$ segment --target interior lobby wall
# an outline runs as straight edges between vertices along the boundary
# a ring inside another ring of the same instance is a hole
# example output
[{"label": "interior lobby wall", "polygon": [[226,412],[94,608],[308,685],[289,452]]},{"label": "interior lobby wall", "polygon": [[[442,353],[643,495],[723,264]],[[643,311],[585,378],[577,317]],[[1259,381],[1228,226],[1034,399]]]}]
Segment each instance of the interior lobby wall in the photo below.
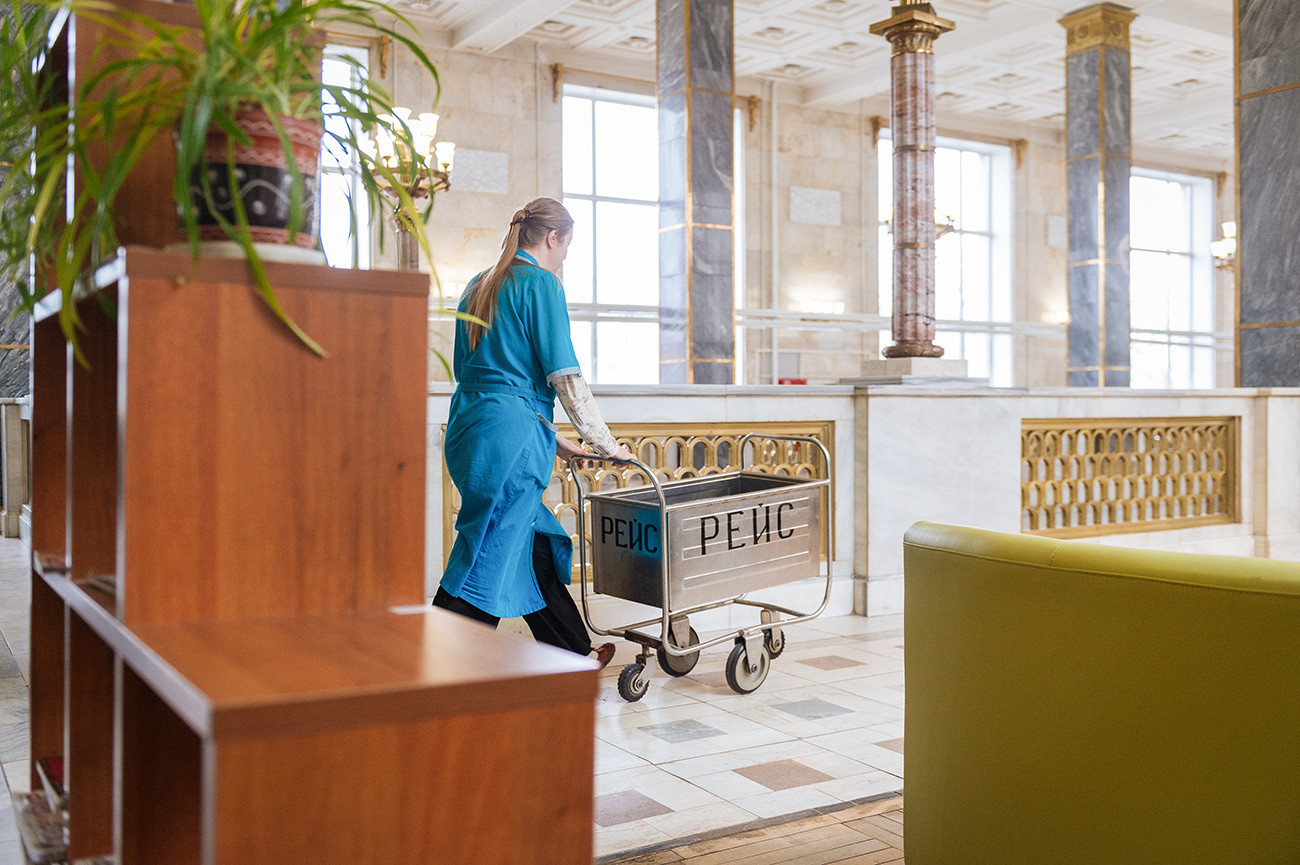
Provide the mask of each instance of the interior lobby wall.
[{"label": "interior lobby wall", "polygon": [[[888,118],[888,105],[867,100],[842,111],[797,104],[782,89],[741,80],[738,94],[761,99],[752,127],[744,126],[745,306],[798,312],[807,304],[869,315],[877,313],[878,281],[876,158],[871,118]],[[531,44],[517,43],[491,56],[434,46],[429,50],[442,78],[439,137],[458,144],[452,190],[439,194],[427,228],[439,282],[433,289],[450,306],[469,277],[496,261],[503,232],[513,210],[536,195],[562,196],[560,104],[553,98],[552,61]],[[939,134],[1005,143],[1020,151],[1014,167],[1012,306],[1016,320],[1034,326],[1016,336],[1014,385],[1048,388],[1064,384],[1065,252],[1063,235],[1067,209],[1063,133],[1049,124],[998,123],[939,113]],[[800,352],[797,377],[826,381],[858,375],[860,361],[877,354],[876,332],[870,328],[856,335],[825,331],[781,331],[781,352]],[[427,109],[435,94],[420,83],[398,49],[387,78],[397,103]],[[1229,166],[1144,152],[1137,161],[1206,175]],[[744,337],[748,381],[758,382],[769,346],[767,334]],[[1231,316],[1231,274],[1219,272],[1220,319]],[[434,348],[450,349],[450,323],[433,318]],[[1231,177],[1227,177],[1218,198],[1221,216],[1231,207]],[[391,235],[376,263],[392,262]],[[771,92],[777,96],[775,140],[771,125]],[[430,364],[432,381],[447,378],[435,361]],[[629,85],[612,76],[606,84],[615,90]],[[1221,370],[1220,384],[1230,383],[1231,369]],[[582,83],[600,80],[589,74]]]}]

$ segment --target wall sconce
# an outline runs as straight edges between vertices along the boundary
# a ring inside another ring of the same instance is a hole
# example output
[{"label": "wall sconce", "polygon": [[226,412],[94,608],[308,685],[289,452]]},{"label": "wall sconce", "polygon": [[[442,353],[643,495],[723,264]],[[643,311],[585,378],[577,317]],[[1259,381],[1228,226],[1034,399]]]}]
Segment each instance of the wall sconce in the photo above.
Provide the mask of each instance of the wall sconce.
[{"label": "wall sconce", "polygon": [[[946,214],[941,216],[936,209],[935,214],[936,240],[955,230],[955,217]],[[881,224],[885,226],[887,231],[892,234],[892,219],[883,221]]]},{"label": "wall sconce", "polygon": [[1210,248],[1217,269],[1229,269],[1234,267],[1237,248],[1237,226],[1234,220],[1222,223],[1222,236],[1219,240],[1211,241]]},{"label": "wall sconce", "polygon": [[[450,173],[453,166],[455,143],[435,140],[439,116],[434,113],[421,113],[412,118],[412,110],[395,106],[393,114],[383,118],[374,131],[374,139],[363,144],[368,154],[392,172],[396,185],[388,178],[376,173],[376,182],[395,202],[398,198],[397,186],[401,188],[414,200],[433,197],[436,193],[450,189]],[[412,234],[412,228],[399,218],[394,218],[398,268],[418,270],[418,246]],[[396,130],[409,130],[409,139]]]}]

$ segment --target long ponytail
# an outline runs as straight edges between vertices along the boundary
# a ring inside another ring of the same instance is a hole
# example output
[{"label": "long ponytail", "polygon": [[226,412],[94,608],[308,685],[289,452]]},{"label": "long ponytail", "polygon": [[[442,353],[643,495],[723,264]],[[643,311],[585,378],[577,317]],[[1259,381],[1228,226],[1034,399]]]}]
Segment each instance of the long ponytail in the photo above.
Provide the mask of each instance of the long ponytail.
[{"label": "long ponytail", "polygon": [[[537,198],[514,213],[502,245],[502,254],[490,272],[480,278],[474,288],[466,308],[467,312],[491,326],[496,312],[498,295],[519,250],[529,248],[543,242],[551,230],[558,230],[562,238],[572,231],[573,219],[564,206],[551,198]],[[470,352],[476,349],[485,331],[484,325],[471,322],[466,326]]]}]

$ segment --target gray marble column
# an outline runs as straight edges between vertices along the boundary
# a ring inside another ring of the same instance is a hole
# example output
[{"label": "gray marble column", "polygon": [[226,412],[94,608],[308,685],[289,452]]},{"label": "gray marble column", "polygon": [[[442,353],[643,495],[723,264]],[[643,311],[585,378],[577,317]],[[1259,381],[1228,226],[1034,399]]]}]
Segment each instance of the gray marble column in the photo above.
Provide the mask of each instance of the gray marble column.
[{"label": "gray marble column", "polygon": [[1124,6],[1105,2],[1073,12],[1059,20],[1067,32],[1068,286],[1067,383],[1072,386],[1128,386],[1130,381],[1129,222],[1131,151],[1131,87],[1129,26],[1137,15]]},{"label": "gray marble column", "polygon": [[664,383],[732,384],[734,379],[734,287],[732,191],[734,66],[732,0],[657,0],[657,41],[660,177],[660,380]]},{"label": "gray marble column", "polygon": [[1237,385],[1245,387],[1300,387],[1300,239],[1300,146],[1300,32],[1300,6],[1293,0],[1237,0],[1237,75],[1238,239],[1238,318],[1236,327]]}]

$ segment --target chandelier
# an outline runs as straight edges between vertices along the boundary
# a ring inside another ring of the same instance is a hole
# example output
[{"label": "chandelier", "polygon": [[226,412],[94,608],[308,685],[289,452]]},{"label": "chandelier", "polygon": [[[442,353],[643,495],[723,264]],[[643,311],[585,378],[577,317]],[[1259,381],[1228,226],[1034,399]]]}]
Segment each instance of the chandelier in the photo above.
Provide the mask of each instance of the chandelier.
[{"label": "chandelier", "polygon": [[[399,202],[402,191],[413,200],[430,199],[438,192],[450,189],[455,146],[451,141],[435,141],[439,115],[429,112],[421,113],[413,117],[410,109],[398,106],[393,108],[393,114],[382,117],[374,130],[374,138],[363,143],[367,154],[390,173],[391,177],[381,172],[374,172],[376,183],[394,202]],[[415,228],[399,210],[394,215],[397,262],[400,269],[419,270],[419,246],[413,234]]]}]

